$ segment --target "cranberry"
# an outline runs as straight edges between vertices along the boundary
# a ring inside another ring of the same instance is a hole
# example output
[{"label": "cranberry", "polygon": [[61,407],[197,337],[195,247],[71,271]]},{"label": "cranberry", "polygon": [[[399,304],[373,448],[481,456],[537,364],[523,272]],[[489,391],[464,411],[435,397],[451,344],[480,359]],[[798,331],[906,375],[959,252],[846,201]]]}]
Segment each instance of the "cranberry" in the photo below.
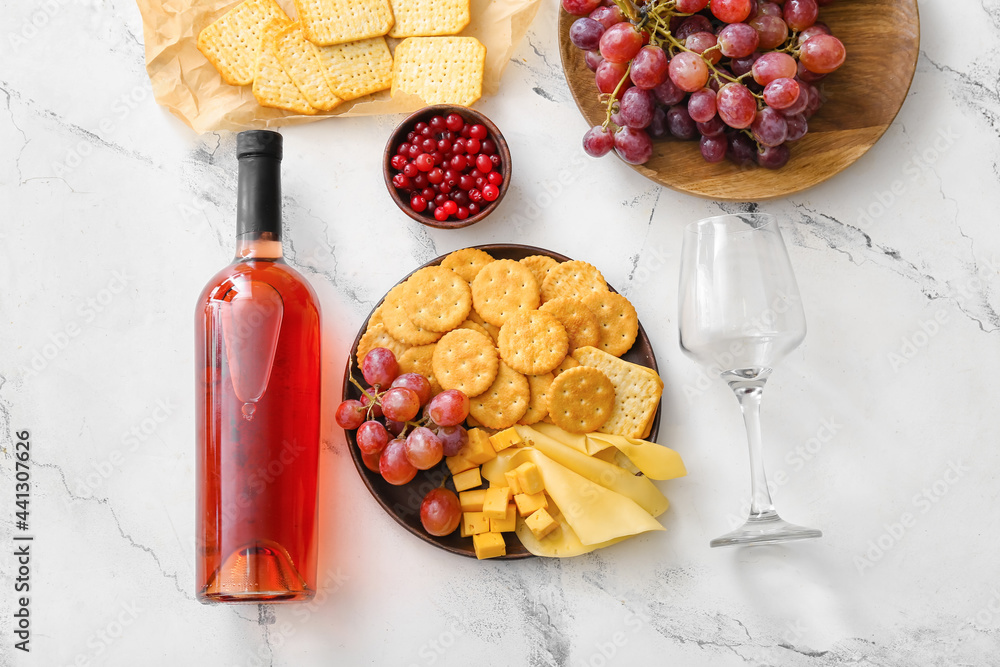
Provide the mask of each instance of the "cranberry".
[{"label": "cranberry", "polygon": [[487,129],[484,125],[480,124],[476,124],[471,127],[470,132],[470,136],[477,139],[481,140],[486,138],[488,134]]},{"label": "cranberry", "polygon": [[466,124],[461,130],[460,133],[463,138],[467,138],[471,137],[471,125]]},{"label": "cranberry", "polygon": [[460,206],[457,210],[455,214],[458,219],[463,220],[469,216],[469,212],[468,208]]},{"label": "cranberry", "polygon": [[433,158],[428,153],[421,153],[415,158],[414,162],[418,169],[423,172],[429,172],[434,166]]},{"label": "cranberry", "polygon": [[452,198],[460,207],[467,206],[470,201],[469,196],[467,191],[463,190],[459,190],[452,193]]},{"label": "cranberry", "polygon": [[402,171],[408,178],[413,178],[419,174],[419,170],[415,164],[411,162],[407,162],[403,168],[402,167]]},{"label": "cranberry", "polygon": [[410,204],[412,209],[417,212],[423,212],[427,207],[427,200],[423,197],[419,195],[415,195],[410,199]]},{"label": "cranberry", "polygon": [[458,132],[465,126],[465,122],[459,114],[455,113],[450,113],[445,119],[446,128],[453,132]]},{"label": "cranberry", "polygon": [[496,143],[491,139],[486,139],[482,141],[481,152],[490,155],[494,155],[497,150]]},{"label": "cranberry", "polygon": [[429,181],[427,175],[421,172],[418,172],[417,176],[413,177],[412,180],[413,186],[418,189],[423,189],[429,187]]},{"label": "cranberry", "polygon": [[409,178],[402,174],[397,174],[392,178],[393,185],[397,188],[405,190],[409,189],[411,186],[411,182]]},{"label": "cranberry", "polygon": [[418,133],[422,133],[429,128],[428,127],[427,123],[422,121],[417,123],[414,127],[414,131]]},{"label": "cranberry", "polygon": [[459,185],[462,189],[467,191],[473,189],[475,186],[475,179],[468,174],[463,174],[459,180]]},{"label": "cranberry", "polygon": [[442,169],[436,167],[427,173],[427,180],[431,183],[436,185],[442,183],[445,177]]},{"label": "cranberry", "polygon": [[472,203],[470,207],[484,200],[483,194],[480,189],[473,188],[468,191],[468,195]]},{"label": "cranberry", "polygon": [[442,207],[448,215],[452,215],[456,213],[458,209],[458,205],[454,201],[449,199],[444,203]]},{"label": "cranberry", "polygon": [[468,208],[470,215],[477,215],[480,211],[480,207],[478,203],[473,202],[468,205]]},{"label": "cranberry", "polygon": [[462,155],[454,155],[451,159],[449,163],[451,168],[459,172],[461,172],[465,170],[468,164],[468,161],[466,157]]},{"label": "cranberry", "polygon": [[466,151],[470,154],[474,154],[479,152],[481,147],[481,141],[477,138],[471,137],[466,140]]},{"label": "cranberry", "polygon": [[411,143],[419,136],[417,132],[415,131],[411,131],[407,134],[406,141],[410,143]]},{"label": "cranberry", "polygon": [[424,153],[431,153],[435,151],[437,147],[437,143],[433,139],[429,138],[426,138],[419,144]]},{"label": "cranberry", "polygon": [[447,195],[438,193],[433,197],[434,206],[438,207],[442,206],[448,199]]},{"label": "cranberry", "polygon": [[495,168],[499,168],[501,164],[501,159],[499,155],[493,154],[494,155],[490,155],[490,159],[494,167]]},{"label": "cranberry", "polygon": [[415,144],[411,144],[407,152],[410,159],[416,159],[422,152],[419,145]]},{"label": "cranberry", "polygon": [[428,125],[433,132],[444,132],[447,128],[445,120],[442,116],[437,115],[432,117]]},{"label": "cranberry", "polygon": [[442,153],[446,154],[450,153],[452,146],[452,142],[446,139],[440,139],[437,143],[437,150]]},{"label": "cranberry", "polygon": [[405,156],[396,154],[398,155],[393,156],[390,162],[391,166],[398,171],[402,171],[407,164],[407,160]]},{"label": "cranberry", "polygon": [[397,154],[405,157],[408,155],[410,148],[410,144],[406,143],[401,143],[397,149]]},{"label": "cranberry", "polygon": [[491,202],[496,200],[499,196],[499,190],[496,185],[488,184],[483,188],[482,195],[485,200]]},{"label": "cranberry", "polygon": [[476,166],[477,170],[485,174],[490,173],[493,169],[493,164],[488,155],[481,154],[476,157]]},{"label": "cranberry", "polygon": [[433,201],[437,195],[436,191],[430,188],[425,188],[419,193],[423,198],[429,202]]},{"label": "cranberry", "polygon": [[457,138],[453,143],[453,152],[457,155],[466,152],[466,139],[462,138]]},{"label": "cranberry", "polygon": [[437,207],[434,211],[434,218],[438,221],[444,222],[450,215],[445,211],[443,207]]},{"label": "cranberry", "polygon": [[499,186],[503,183],[503,177],[499,172],[493,171],[487,175],[487,179],[490,184],[500,187]]}]

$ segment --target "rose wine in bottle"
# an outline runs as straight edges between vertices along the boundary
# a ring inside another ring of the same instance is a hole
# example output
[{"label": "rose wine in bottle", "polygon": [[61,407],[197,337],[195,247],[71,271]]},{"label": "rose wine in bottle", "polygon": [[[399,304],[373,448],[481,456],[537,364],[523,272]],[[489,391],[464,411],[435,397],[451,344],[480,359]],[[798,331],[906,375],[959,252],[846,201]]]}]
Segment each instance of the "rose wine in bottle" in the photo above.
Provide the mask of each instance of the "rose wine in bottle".
[{"label": "rose wine in bottle", "polygon": [[196,540],[197,595],[201,602],[272,602],[308,600],[316,593],[317,491],[320,426],[320,314],[317,297],[303,277],[282,260],[280,171],[282,135],[268,131],[245,131],[236,137],[239,166],[236,253],[234,262],[215,275],[202,292],[196,310],[197,535]]}]

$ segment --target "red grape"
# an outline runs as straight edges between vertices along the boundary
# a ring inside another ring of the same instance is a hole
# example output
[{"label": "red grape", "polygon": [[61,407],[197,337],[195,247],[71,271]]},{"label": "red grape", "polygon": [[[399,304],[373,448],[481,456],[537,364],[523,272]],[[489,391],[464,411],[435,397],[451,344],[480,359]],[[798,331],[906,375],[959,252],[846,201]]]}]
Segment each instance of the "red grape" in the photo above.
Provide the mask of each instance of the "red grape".
[{"label": "red grape", "polygon": [[771,107],[778,110],[783,110],[788,108],[795,104],[800,98],[800,86],[796,80],[789,78],[778,78],[767,84],[764,89],[763,96],[766,103]]},{"label": "red grape", "polygon": [[767,51],[776,48],[785,42],[788,37],[788,26],[779,16],[761,15],[750,20],[749,25],[758,33],[758,48]]},{"label": "red grape", "polygon": [[745,20],[750,14],[752,8],[751,4],[751,0],[711,0],[710,9],[713,15],[720,20],[726,23],[737,23]]},{"label": "red grape", "polygon": [[601,37],[606,29],[604,25],[598,21],[587,17],[577,18],[570,27],[569,35],[571,42],[578,48],[587,51],[591,51],[597,49],[600,44]]},{"label": "red grape", "polygon": [[694,14],[706,8],[708,4],[708,0],[676,0],[676,7],[677,11],[686,14]]},{"label": "red grape", "polygon": [[437,435],[442,444],[444,456],[455,456],[468,442],[468,433],[466,429],[459,425],[452,426],[442,426],[438,428]]},{"label": "red grape", "polygon": [[703,123],[697,123],[697,131],[703,136],[714,137],[723,135],[727,127],[723,121],[716,115],[710,121]]},{"label": "red grape", "polygon": [[712,137],[706,136],[702,136],[700,140],[700,147],[701,153],[705,160],[710,163],[717,163],[723,161],[726,156],[728,145],[727,139],[723,136],[718,136]]},{"label": "red grape", "polygon": [[362,452],[361,455],[363,462],[366,468],[373,472],[380,473],[380,463],[381,453],[377,454],[369,455]]},{"label": "red grape", "polygon": [[797,38],[798,44],[802,44],[811,37],[822,34],[828,35],[832,34],[830,28],[824,23],[818,22],[799,33]]},{"label": "red grape", "polygon": [[604,61],[599,51],[586,51],[585,58],[585,63],[590,70],[595,72],[600,64]]},{"label": "red grape", "polygon": [[770,169],[779,169],[787,164],[790,158],[790,151],[787,145],[783,145],[772,147],[764,147],[757,155],[757,163],[761,166]]},{"label": "red grape", "polygon": [[678,88],[687,92],[693,92],[706,86],[709,76],[709,71],[707,66],[700,56],[689,52],[680,52],[669,62],[669,74],[670,78]]},{"label": "red grape", "polygon": [[652,92],[659,103],[668,106],[675,105],[685,98],[685,92],[677,87],[669,77],[665,81],[654,88]]},{"label": "red grape", "polygon": [[785,117],[777,111],[769,107],[765,107],[758,111],[751,127],[754,137],[762,146],[773,147],[783,144],[787,138],[788,131]]},{"label": "red grape", "polygon": [[626,90],[622,96],[619,104],[621,117],[623,124],[635,129],[642,129],[648,126],[652,120],[655,105],[651,93],[638,87],[634,87]]},{"label": "red grape", "polygon": [[382,409],[387,418],[397,421],[409,421],[416,416],[420,408],[419,396],[413,391],[404,387],[395,387],[388,390],[381,398]]},{"label": "red grape", "polygon": [[625,20],[620,8],[614,5],[608,6],[600,6],[590,13],[589,18],[596,20],[602,24],[605,29],[610,27]]},{"label": "red grape", "polygon": [[469,411],[469,399],[462,391],[452,389],[441,392],[432,399],[428,406],[428,413],[433,422],[442,426],[452,426],[460,424],[467,418]]},{"label": "red grape", "polygon": [[583,140],[583,147],[586,153],[593,157],[600,157],[610,152],[614,145],[614,141],[613,136],[610,131],[602,126],[598,125],[593,127],[585,133]]},{"label": "red grape", "polygon": [[687,108],[691,119],[698,123],[702,123],[707,122],[716,116],[717,107],[716,102],[716,93],[706,88],[692,93],[688,100]]},{"label": "red grape", "polygon": [[363,404],[357,400],[350,399],[344,401],[339,405],[335,415],[335,420],[340,427],[346,430],[356,429],[363,423],[366,410]]},{"label": "red grape", "polygon": [[359,448],[364,454],[373,455],[382,451],[388,443],[389,439],[389,434],[385,427],[378,421],[370,420],[363,423],[358,429],[356,436],[356,440]]},{"label": "red grape", "polygon": [[627,69],[627,65],[604,60],[599,65],[596,70],[596,84],[598,89],[601,93],[612,94],[624,77],[627,79],[621,87],[626,88],[631,84],[631,80],[628,76]]},{"label": "red grape", "polygon": [[384,449],[379,460],[379,470],[385,480],[391,484],[398,486],[406,484],[414,478],[418,471],[407,459],[405,441],[399,437],[390,442]]},{"label": "red grape", "polygon": [[396,421],[387,419],[385,422],[386,429],[394,436],[398,436],[405,430],[406,426],[405,422]]},{"label": "red grape", "polygon": [[443,457],[443,444],[436,434],[426,427],[419,427],[410,432],[405,441],[406,455],[408,461],[415,467],[421,470],[427,470],[440,463]]},{"label": "red grape", "polygon": [[732,161],[739,165],[747,165],[755,162],[757,158],[757,146],[753,139],[741,132],[736,132],[729,136],[729,150],[727,154]]},{"label": "red grape", "polygon": [[615,150],[624,161],[631,164],[643,164],[651,157],[653,149],[650,137],[644,130],[625,127],[618,130],[614,136]]},{"label": "red grape", "polygon": [[392,383],[390,387],[404,387],[413,391],[418,397],[421,406],[427,403],[431,396],[431,385],[427,378],[417,373],[406,373],[398,376]]},{"label": "red grape", "polygon": [[694,140],[698,135],[697,125],[690,115],[686,106],[680,104],[672,107],[668,110],[666,118],[669,131],[673,136],[681,140]]},{"label": "red grape", "polygon": [[788,132],[786,141],[791,142],[797,141],[807,134],[808,130],[808,122],[802,114],[797,114],[790,116],[786,116],[786,120]]},{"label": "red grape", "polygon": [[700,32],[689,35],[685,41],[685,47],[699,54],[713,64],[717,63],[721,60],[723,53],[717,48],[712,48],[718,46],[718,39],[715,34],[708,32]]},{"label": "red grape", "polygon": [[749,56],[757,49],[759,42],[759,36],[757,31],[749,25],[744,23],[733,23],[722,28],[718,35],[718,43],[723,55],[733,58],[741,58]]},{"label": "red grape", "polygon": [[622,64],[626,63],[634,57],[643,45],[643,38],[635,27],[629,21],[616,24],[605,30],[601,37],[599,43],[601,55],[608,61]]},{"label": "red grape", "polygon": [[762,16],[767,15],[777,17],[782,17],[782,6],[777,2],[759,2],[757,16]]},{"label": "red grape", "polygon": [[807,39],[800,48],[800,59],[803,66],[810,71],[819,74],[826,74],[834,71],[842,65],[846,58],[846,49],[839,39],[831,35],[820,34]]},{"label": "red grape", "polygon": [[763,86],[778,78],[794,78],[797,72],[797,63],[793,57],[783,52],[769,52],[760,56],[754,63],[752,69],[754,80]]},{"label": "red grape", "polygon": [[708,18],[699,13],[684,20],[674,33],[676,39],[683,42],[692,34],[700,32],[713,32],[713,26]]},{"label": "red grape", "polygon": [[638,52],[632,62],[630,76],[635,86],[644,89],[653,89],[667,78],[668,60],[666,53],[660,47],[652,46],[644,46]]},{"label": "red grape", "polygon": [[789,28],[797,31],[801,31],[807,29],[815,23],[817,19],[819,10],[816,0],[787,0],[784,5],[783,12],[783,17]]},{"label": "red grape", "polygon": [[581,16],[586,16],[601,4],[601,0],[562,0],[562,5],[565,11],[571,14]]},{"label": "red grape", "polygon": [[439,487],[429,491],[421,503],[420,512],[421,522],[424,528],[431,536],[445,536],[454,532],[460,523],[462,514],[460,502],[456,494],[450,490]]},{"label": "red grape", "polygon": [[667,138],[670,134],[667,122],[667,113],[663,106],[657,105],[654,111],[653,119],[646,131],[653,140],[658,140]]},{"label": "red grape", "polygon": [[718,114],[725,123],[734,129],[741,129],[749,127],[752,123],[756,114],[756,101],[749,89],[738,83],[730,83],[721,88],[717,97]]}]

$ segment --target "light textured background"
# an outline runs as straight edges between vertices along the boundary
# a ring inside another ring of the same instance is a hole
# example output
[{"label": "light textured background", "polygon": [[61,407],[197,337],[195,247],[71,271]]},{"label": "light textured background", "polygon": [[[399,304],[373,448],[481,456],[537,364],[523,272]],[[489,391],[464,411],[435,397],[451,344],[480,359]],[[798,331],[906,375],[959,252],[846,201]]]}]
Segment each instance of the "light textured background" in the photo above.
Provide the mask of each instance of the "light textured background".
[{"label": "light textured background", "polygon": [[514,182],[498,213],[465,231],[428,232],[393,208],[378,171],[383,144],[398,118],[341,119],[287,129],[284,173],[287,256],[314,284],[324,304],[326,389],[335,404],[346,351],[369,308],[403,273],[441,253],[475,243],[512,241],[539,245],[595,263],[635,303],[654,344],[666,382],[661,441],[683,453],[690,476],[663,486],[674,505],[663,519],[667,531],[567,561],[473,562],[428,547],[397,527],[366,494],[332,419],[324,432],[321,595],[313,605],[277,608],[200,606],[193,598],[193,500],[192,311],[201,285],[232,257],[236,177],[233,135],[196,135],[155,105],[147,87],[138,10],[127,0],[0,2],[0,471],[1,552],[8,554],[13,517],[11,434],[26,427],[33,433],[33,634],[31,655],[14,654],[10,627],[12,558],[1,556],[2,665],[587,665],[870,665],[997,665],[1000,589],[997,579],[998,347],[1000,97],[998,91],[1000,3],[921,2],[924,44],[910,98],[882,141],[847,172],[804,194],[760,207],[780,216],[805,300],[810,330],[804,344],[778,369],[764,396],[764,436],[778,508],[787,519],[824,529],[823,540],[781,547],[711,551],[707,544],[745,510],[747,462],[737,404],[722,383],[708,383],[678,349],[675,312],[679,245],[683,223],[730,208],[661,189],[612,159],[586,160],[578,147],[585,125],[559,72],[555,2],[547,2],[504,78],[502,94],[478,104],[504,131],[514,156]]}]

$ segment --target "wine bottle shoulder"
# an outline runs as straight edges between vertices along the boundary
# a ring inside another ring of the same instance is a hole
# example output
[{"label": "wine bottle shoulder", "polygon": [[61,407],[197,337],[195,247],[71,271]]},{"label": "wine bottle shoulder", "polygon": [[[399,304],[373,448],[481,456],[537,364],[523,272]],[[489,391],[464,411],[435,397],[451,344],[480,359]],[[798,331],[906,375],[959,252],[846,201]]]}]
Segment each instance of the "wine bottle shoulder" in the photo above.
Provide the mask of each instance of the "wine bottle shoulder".
[{"label": "wine bottle shoulder", "polygon": [[250,281],[267,284],[274,289],[283,300],[297,304],[301,307],[310,307],[319,312],[319,301],[315,291],[306,278],[297,270],[283,262],[250,260],[243,260],[228,265],[215,274],[208,282],[198,298],[197,308],[199,312],[208,304],[229,299],[234,291],[238,291]]}]

